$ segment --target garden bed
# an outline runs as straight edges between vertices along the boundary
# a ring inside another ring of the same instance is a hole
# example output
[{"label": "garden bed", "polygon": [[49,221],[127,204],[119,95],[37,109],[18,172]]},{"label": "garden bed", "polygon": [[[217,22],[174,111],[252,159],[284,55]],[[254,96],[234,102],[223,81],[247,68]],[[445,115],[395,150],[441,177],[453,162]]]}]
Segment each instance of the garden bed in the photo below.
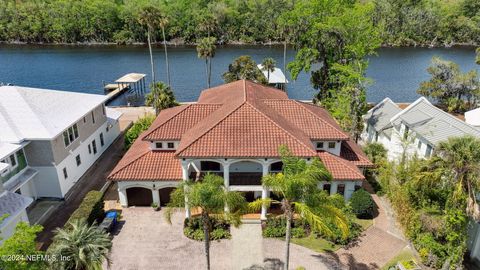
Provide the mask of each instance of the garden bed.
[{"label": "garden bed", "polygon": [[[190,218],[186,218],[184,222],[184,235],[189,238],[195,240],[199,241],[203,241],[205,236],[204,235],[203,223],[200,217],[194,217]],[[229,239],[231,238],[230,229],[230,225],[223,220],[215,219],[211,219],[210,226],[210,240],[214,240]]]}]

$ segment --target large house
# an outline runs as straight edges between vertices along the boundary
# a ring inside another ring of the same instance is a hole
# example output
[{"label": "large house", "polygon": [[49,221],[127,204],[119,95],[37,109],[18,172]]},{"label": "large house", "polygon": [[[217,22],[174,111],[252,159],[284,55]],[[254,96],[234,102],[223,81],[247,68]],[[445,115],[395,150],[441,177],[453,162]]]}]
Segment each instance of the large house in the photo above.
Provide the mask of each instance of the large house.
[{"label": "large house", "polygon": [[[363,169],[372,165],[361,150],[339,126],[326,110],[317,106],[289,99],[285,92],[241,79],[235,82],[204,90],[196,103],[162,110],[150,128],[139,137],[109,176],[109,179],[117,182],[121,206],[148,205],[153,202],[161,205],[168,202],[170,191],[183,181],[200,179],[207,171],[223,175],[225,187],[230,190],[244,192],[248,201],[269,196],[269,190],[261,185],[261,179],[263,175],[280,171],[282,167],[278,150],[281,145],[286,145],[294,155],[309,160],[317,157],[323,162],[334,178],[332,182],[323,183],[318,187],[332,193],[341,193],[347,200],[355,190],[362,186],[364,180]],[[261,217],[265,219],[267,208],[262,208]],[[191,216],[188,207],[185,216]]]},{"label": "large house", "polygon": [[450,137],[458,137],[468,135],[480,137],[480,129],[468,124],[456,117],[432,105],[426,98],[422,97],[403,109],[399,107],[391,100],[388,97],[368,111],[364,117],[365,123],[365,129],[362,135],[362,139],[366,142],[377,142],[383,144],[388,151],[388,158],[391,160],[396,160],[404,153],[411,155],[415,154],[419,157],[424,158],[430,157],[435,149],[439,142],[447,140]]},{"label": "large house", "polygon": [[[119,134],[119,128],[118,119],[121,113],[105,107],[106,96],[12,86],[1,86],[0,94],[0,215],[9,214],[8,218],[3,222],[0,229],[5,236],[14,229],[17,220],[28,220],[24,209],[36,198],[64,198],[75,184]],[[10,227],[4,228],[8,223]]]}]

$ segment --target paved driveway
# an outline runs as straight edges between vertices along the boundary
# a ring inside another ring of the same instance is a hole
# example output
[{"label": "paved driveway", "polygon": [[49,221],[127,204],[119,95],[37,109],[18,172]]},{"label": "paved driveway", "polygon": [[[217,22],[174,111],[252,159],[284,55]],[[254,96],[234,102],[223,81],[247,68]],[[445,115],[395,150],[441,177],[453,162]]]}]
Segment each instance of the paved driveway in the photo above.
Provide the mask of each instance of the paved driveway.
[{"label": "paved driveway", "polygon": [[[124,208],[122,214],[124,222],[119,229],[113,240],[113,245],[111,253],[111,269],[117,270],[168,269],[187,269],[192,270],[205,269],[204,247],[203,242],[194,241],[185,237],[182,231],[183,213],[178,213],[174,215],[171,225],[166,222],[163,215],[163,211],[155,212],[149,207],[141,208]],[[281,259],[284,253],[284,242],[280,240],[261,238],[260,224],[244,224],[238,229],[232,229],[232,239],[213,242],[211,248],[212,269],[283,269],[283,263]],[[301,266],[311,269],[332,269],[326,267],[321,256],[305,248],[292,244],[291,249],[291,269]]]}]

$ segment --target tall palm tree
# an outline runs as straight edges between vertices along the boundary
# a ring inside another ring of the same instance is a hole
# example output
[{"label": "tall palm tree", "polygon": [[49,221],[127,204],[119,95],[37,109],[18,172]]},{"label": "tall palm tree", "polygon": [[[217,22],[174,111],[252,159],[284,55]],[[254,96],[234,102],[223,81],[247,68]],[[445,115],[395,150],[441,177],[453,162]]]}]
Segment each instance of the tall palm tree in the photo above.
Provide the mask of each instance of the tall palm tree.
[{"label": "tall palm tree", "polygon": [[[205,252],[207,269],[210,269],[210,241],[211,223],[212,217],[224,219],[229,223],[235,226],[239,226],[241,213],[244,209],[246,204],[244,196],[238,192],[227,191],[224,187],[224,181],[222,177],[212,174],[206,174],[202,180],[197,182],[187,181],[183,183],[172,192],[171,196],[171,200],[165,213],[165,217],[170,224],[173,211],[177,210],[185,205],[185,201],[188,201],[188,207],[200,210],[200,217],[202,221],[204,232],[204,236]],[[230,210],[225,213],[225,208]]]},{"label": "tall palm tree", "polygon": [[208,37],[200,40],[199,41],[197,47],[197,54],[199,58],[204,59],[205,59],[205,64],[207,79],[207,88],[210,88],[211,82],[211,67],[212,59],[215,55],[216,46],[215,45],[216,41],[216,37]]},{"label": "tall palm tree", "polygon": [[336,225],[342,232],[342,237],[346,238],[349,233],[348,222],[346,216],[328,200],[328,198],[318,187],[321,182],[331,180],[331,175],[319,160],[315,159],[310,163],[303,159],[292,156],[287,147],[283,146],[280,149],[283,164],[283,168],[281,173],[267,175],[262,178],[262,184],[271,190],[281,200],[265,199],[260,199],[249,204],[250,208],[258,211],[263,205],[270,206],[272,203],[281,205],[286,220],[285,253],[285,269],[289,269],[290,242],[291,236],[291,225],[295,214],[304,219],[310,225],[312,229],[328,235],[334,234],[328,225],[329,221]]},{"label": "tall palm tree", "polygon": [[159,19],[158,17],[160,28],[161,26],[162,31],[163,41],[165,56],[166,65],[167,83],[168,86],[171,87],[170,73],[169,66],[168,56],[166,39],[165,30],[165,29],[168,24],[168,18],[162,14],[160,14]]},{"label": "tall palm tree", "polygon": [[147,39],[149,50],[151,67],[152,83],[156,82],[154,63],[153,55],[152,51],[151,42],[151,36],[155,30],[155,29],[160,23],[160,19],[161,13],[159,9],[155,7],[151,6],[147,6],[142,8],[138,14],[137,17],[138,22],[143,26],[147,28]]},{"label": "tall palm tree", "polygon": [[148,106],[153,106],[157,115],[159,114],[161,110],[173,107],[178,105],[173,92],[169,86],[162,82],[155,82],[150,87],[151,91],[145,97],[145,104]]},{"label": "tall palm tree", "polygon": [[480,139],[470,136],[452,137],[445,141],[440,142],[436,150],[436,154],[431,161],[434,167],[435,171],[440,172],[441,179],[448,181],[454,186],[454,197],[459,204],[465,204],[463,198],[467,198],[466,209],[467,214],[477,221],[480,221],[480,210],[476,199],[476,195],[480,188]]},{"label": "tall palm tree", "polygon": [[270,82],[269,77],[270,79],[270,73],[274,71],[276,66],[276,61],[272,58],[265,58],[262,63],[262,69],[263,71],[267,71],[267,82]]},{"label": "tall palm tree", "polygon": [[89,225],[83,220],[75,220],[69,224],[72,226],[68,229],[55,229],[54,244],[49,251],[52,255],[63,256],[71,259],[68,260],[57,260],[53,262],[52,269],[67,270],[98,270],[102,269],[102,264],[105,259],[109,264],[110,262],[108,256],[109,251],[112,245],[110,236],[104,232],[95,225]]}]

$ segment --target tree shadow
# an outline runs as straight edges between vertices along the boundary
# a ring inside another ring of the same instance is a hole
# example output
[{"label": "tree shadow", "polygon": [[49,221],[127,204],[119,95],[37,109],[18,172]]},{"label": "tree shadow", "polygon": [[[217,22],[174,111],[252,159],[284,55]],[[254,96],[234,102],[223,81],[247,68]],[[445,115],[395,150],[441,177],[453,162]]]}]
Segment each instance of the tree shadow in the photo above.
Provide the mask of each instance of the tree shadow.
[{"label": "tree shadow", "polygon": [[265,258],[264,260],[264,264],[263,266],[256,264],[249,267],[242,269],[245,270],[284,270],[284,262],[279,259],[275,258]]},{"label": "tree shadow", "polygon": [[379,269],[378,265],[373,263],[368,265],[364,263],[359,262],[355,259],[353,255],[349,254],[342,254],[346,259],[346,264],[342,262],[339,255],[333,252],[329,251],[324,254],[311,255],[315,257],[328,267],[328,269],[337,270],[349,269],[350,270],[364,270]]}]

